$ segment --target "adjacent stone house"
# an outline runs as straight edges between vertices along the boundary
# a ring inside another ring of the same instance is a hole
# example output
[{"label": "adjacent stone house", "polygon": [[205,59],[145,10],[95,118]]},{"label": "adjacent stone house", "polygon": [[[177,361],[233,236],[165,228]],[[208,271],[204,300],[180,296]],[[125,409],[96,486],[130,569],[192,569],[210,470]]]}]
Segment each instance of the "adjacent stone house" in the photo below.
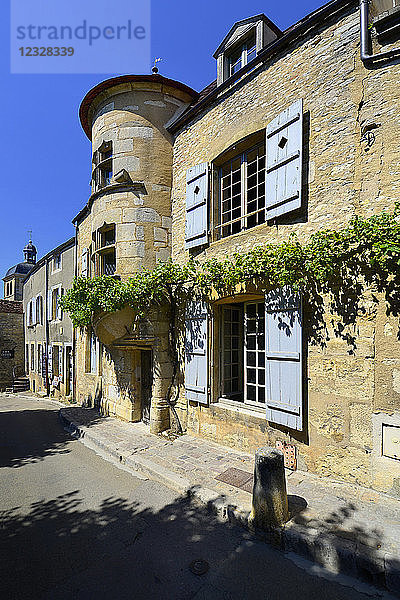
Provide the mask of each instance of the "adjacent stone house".
[{"label": "adjacent stone house", "polygon": [[68,315],[62,310],[59,302],[65,290],[70,288],[74,277],[75,261],[75,238],[71,238],[48,253],[35,264],[24,281],[23,290],[23,307],[25,319],[25,358],[26,372],[29,376],[30,390],[36,393],[41,393],[59,398],[72,399],[73,389],[73,330],[72,323]]},{"label": "adjacent stone house", "polygon": [[12,386],[16,379],[24,373],[24,333],[23,310],[22,303],[18,301],[6,300],[0,300],[0,391],[3,391]]},{"label": "adjacent stone house", "polygon": [[[259,244],[285,241],[294,232],[302,242],[323,228],[341,229],[356,215],[365,216],[392,209],[400,197],[399,95],[400,65],[395,49],[399,12],[377,2],[372,4],[375,30],[371,48],[367,1],[334,0],[283,32],[262,14],[236,23],[215,51],[217,79],[200,93],[159,75],[118,77],[104,82],[86,94],[80,113],[82,125],[93,145],[92,196],[74,221],[77,229],[77,273],[82,276],[107,274],[123,278],[170,256],[183,265],[191,255],[200,260],[243,252]],[[398,321],[388,314],[380,295],[367,290],[352,330],[354,343],[350,353],[346,336],[338,334],[327,311],[323,318],[327,330],[324,346],[312,343],[312,315],[291,289],[267,291],[253,287],[226,297],[211,296],[206,303],[189,304],[181,335],[187,341],[177,408],[181,422],[190,433],[251,452],[264,444],[290,448],[299,468],[395,493],[400,481],[400,456],[396,449],[400,432],[400,348],[397,336]],[[107,412],[132,421],[150,421],[151,432],[159,432],[169,427],[169,410],[165,398],[172,371],[166,341],[168,322],[161,310],[142,323],[128,307],[117,313],[96,315],[91,331],[77,333],[77,400],[101,406]]]}]

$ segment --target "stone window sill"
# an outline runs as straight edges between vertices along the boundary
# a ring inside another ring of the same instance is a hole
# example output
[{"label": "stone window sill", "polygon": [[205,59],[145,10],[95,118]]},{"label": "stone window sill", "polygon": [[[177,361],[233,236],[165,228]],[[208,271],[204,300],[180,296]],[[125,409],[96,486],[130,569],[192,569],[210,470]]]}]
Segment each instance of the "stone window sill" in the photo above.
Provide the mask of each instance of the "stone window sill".
[{"label": "stone window sill", "polygon": [[224,398],[219,398],[217,402],[211,404],[211,406],[231,411],[237,413],[246,414],[254,417],[258,417],[266,422],[266,409],[262,407],[259,407],[247,404],[240,403],[228,400]]}]

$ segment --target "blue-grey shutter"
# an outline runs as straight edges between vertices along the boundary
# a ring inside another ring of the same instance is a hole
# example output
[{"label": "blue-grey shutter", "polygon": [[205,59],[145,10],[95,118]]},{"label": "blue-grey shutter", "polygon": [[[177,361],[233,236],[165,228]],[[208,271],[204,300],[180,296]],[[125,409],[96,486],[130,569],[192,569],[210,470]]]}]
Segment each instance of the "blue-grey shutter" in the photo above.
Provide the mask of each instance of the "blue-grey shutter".
[{"label": "blue-grey shutter", "polygon": [[208,319],[207,304],[202,301],[192,301],[187,304],[185,328],[186,329],[185,346],[185,394],[187,400],[195,401],[203,404],[207,404],[208,366]]},{"label": "blue-grey shutter", "polygon": [[303,410],[302,393],[302,311],[300,295],[287,287],[271,291],[266,294],[266,415],[268,421],[286,426],[296,430],[302,430],[302,414]]},{"label": "blue-grey shutter", "polygon": [[301,98],[281,113],[266,127],[266,220],[272,219],[301,207],[302,198],[302,170],[303,126],[303,102]]},{"label": "blue-grey shutter", "polygon": [[206,161],[187,170],[186,177],[186,219],[185,248],[188,249],[206,244],[208,240],[208,206],[209,184],[209,167]]}]

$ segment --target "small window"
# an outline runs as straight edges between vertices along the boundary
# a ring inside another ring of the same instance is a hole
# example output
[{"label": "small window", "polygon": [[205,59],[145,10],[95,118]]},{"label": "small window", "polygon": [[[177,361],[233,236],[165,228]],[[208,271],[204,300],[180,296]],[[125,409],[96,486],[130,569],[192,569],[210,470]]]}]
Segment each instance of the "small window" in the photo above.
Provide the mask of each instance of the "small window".
[{"label": "small window", "polygon": [[102,255],[101,258],[101,270],[103,275],[113,276],[115,273],[116,269],[116,265],[115,250],[114,251],[108,252]]},{"label": "small window", "polygon": [[39,324],[43,324],[43,298],[42,296],[38,296],[36,300],[36,323]]},{"label": "small window", "polygon": [[112,141],[108,142],[104,142],[100,147],[93,155],[92,161],[93,167],[92,181],[95,191],[103,187],[111,184],[113,174],[112,163],[112,153],[113,155]]},{"label": "small window", "polygon": [[53,261],[53,271],[60,270],[61,270],[61,254],[58,254],[54,256]]},{"label": "small window", "polygon": [[51,316],[51,320],[62,320],[62,310],[60,305],[61,293],[61,286],[57,286],[57,287],[52,289],[51,296],[51,308],[50,312]]},{"label": "small window", "polygon": [[228,55],[229,67],[229,76],[234,74],[256,57],[256,36],[254,32],[240,47],[233,51],[231,55]]}]

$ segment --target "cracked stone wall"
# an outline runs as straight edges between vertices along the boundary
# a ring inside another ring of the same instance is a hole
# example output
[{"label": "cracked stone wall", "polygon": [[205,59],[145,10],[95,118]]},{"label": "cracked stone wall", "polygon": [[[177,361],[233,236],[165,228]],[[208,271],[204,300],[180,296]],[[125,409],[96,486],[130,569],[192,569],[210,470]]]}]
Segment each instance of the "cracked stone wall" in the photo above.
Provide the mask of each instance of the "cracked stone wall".
[{"label": "cracked stone wall", "polygon": [[[359,13],[355,7],[291,45],[241,84],[221,93],[214,102],[177,133],[174,145],[174,168],[172,198],[172,255],[174,260],[185,261],[189,256],[184,247],[185,213],[185,178],[187,169],[204,161],[212,161],[233,144],[251,134],[263,130],[274,117],[300,97],[304,102],[305,124],[304,149],[304,199],[302,212],[211,243],[196,255],[199,260],[245,251],[264,242],[282,242],[293,232],[303,241],[320,228],[343,228],[356,215],[368,216],[386,209],[391,210],[400,198],[400,84],[400,65],[398,61],[368,71],[359,59]],[[190,432],[252,453],[257,447],[285,440],[295,444],[298,452],[299,467],[324,475],[392,492],[400,490],[399,461],[386,457],[382,466],[382,423],[390,416],[400,427],[400,351],[398,319],[386,315],[383,298],[369,289],[365,299],[365,311],[359,314],[350,334],[355,336],[356,348],[350,353],[348,343],[336,335],[331,323],[332,315],[326,314],[327,346],[308,345],[306,361],[306,423],[304,432],[293,432],[266,422],[264,416],[242,407],[235,409],[218,403],[216,338],[210,351],[213,358],[210,407],[186,404],[183,389],[180,396],[180,414]]]}]

